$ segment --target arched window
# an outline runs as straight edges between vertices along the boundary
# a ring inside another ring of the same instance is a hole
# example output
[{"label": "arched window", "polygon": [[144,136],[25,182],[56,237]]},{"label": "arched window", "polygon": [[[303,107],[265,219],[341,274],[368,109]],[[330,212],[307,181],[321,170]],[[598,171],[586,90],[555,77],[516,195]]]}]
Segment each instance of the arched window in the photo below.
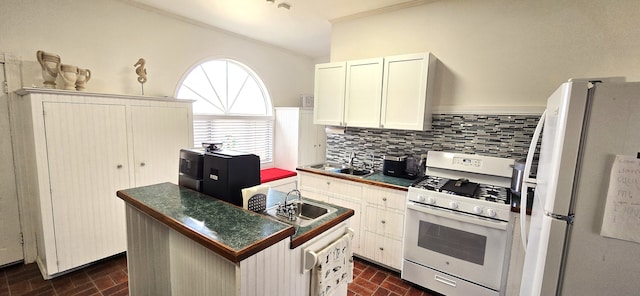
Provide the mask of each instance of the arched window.
[{"label": "arched window", "polygon": [[177,91],[176,98],[196,100],[193,105],[194,121],[194,147],[201,147],[202,142],[211,143],[223,143],[223,148],[238,151],[256,154],[260,157],[262,163],[272,162],[273,124],[272,104],[267,90],[262,81],[250,68],[239,62],[227,59],[217,59],[204,62],[193,68],[186,76]]}]

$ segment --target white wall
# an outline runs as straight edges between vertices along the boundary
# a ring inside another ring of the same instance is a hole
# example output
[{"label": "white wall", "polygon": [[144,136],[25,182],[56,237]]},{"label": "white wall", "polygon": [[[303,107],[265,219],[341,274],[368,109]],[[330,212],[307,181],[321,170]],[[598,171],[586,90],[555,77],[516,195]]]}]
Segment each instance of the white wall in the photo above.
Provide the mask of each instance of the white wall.
[{"label": "white wall", "polygon": [[[41,68],[36,58],[36,50],[42,50],[60,55],[62,62],[90,69],[93,75],[87,86],[87,91],[92,92],[139,95],[141,90],[133,64],[141,57],[147,60],[148,82],[144,84],[145,95],[158,96],[173,96],[182,77],[198,62],[211,57],[224,57],[236,59],[250,66],[264,81],[269,90],[274,106],[299,106],[299,94],[313,92],[313,60],[279,48],[212,28],[186,22],[152,11],[144,10],[121,1],[111,0],[49,0],[45,1],[29,0],[2,0],[0,11],[0,52],[7,52],[20,56],[23,60],[23,87],[42,86]],[[59,76],[58,88],[63,84]]]},{"label": "white wall", "polygon": [[439,60],[436,78],[436,93],[434,103],[436,107],[464,108],[479,106],[498,109],[504,106],[544,106],[549,95],[563,82],[570,78],[612,76],[626,76],[628,81],[640,80],[640,34],[636,33],[640,25],[640,1],[632,0],[481,0],[445,0],[387,13],[333,23],[331,46],[331,61],[337,61],[425,51],[431,51]]}]

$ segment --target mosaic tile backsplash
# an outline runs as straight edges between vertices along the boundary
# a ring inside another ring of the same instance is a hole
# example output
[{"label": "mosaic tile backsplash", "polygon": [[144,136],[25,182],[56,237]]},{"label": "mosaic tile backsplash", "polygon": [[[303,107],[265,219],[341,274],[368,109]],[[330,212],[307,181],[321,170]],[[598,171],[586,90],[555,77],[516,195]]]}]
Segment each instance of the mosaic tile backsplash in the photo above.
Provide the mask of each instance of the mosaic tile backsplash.
[{"label": "mosaic tile backsplash", "polygon": [[526,157],[528,147],[540,116],[530,115],[481,115],[459,114],[433,114],[432,130],[424,131],[390,130],[380,129],[347,128],[344,134],[327,134],[327,144],[326,159],[330,162],[346,163],[352,150],[356,155],[355,166],[365,165],[370,166],[372,157],[371,153],[375,156],[374,169],[382,170],[382,156],[386,155],[407,156],[412,156],[419,160],[421,155],[431,150],[463,153],[517,159]]}]

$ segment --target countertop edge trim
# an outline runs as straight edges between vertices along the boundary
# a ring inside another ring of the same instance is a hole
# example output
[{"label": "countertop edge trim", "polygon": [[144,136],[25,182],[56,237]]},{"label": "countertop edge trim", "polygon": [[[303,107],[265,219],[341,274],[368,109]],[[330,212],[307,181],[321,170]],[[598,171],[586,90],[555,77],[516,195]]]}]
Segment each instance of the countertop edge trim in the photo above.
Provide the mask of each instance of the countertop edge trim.
[{"label": "countertop edge trim", "polygon": [[353,209],[349,209],[349,210],[340,215],[325,223],[292,240],[290,245],[290,249],[294,249],[298,247],[304,243],[312,239],[344,221],[353,216],[354,216],[355,212]]},{"label": "countertop edge trim", "polygon": [[115,194],[124,201],[144,213],[159,221],[161,223],[197,242],[208,249],[225,258],[235,263],[237,263],[257,253],[286,238],[291,236],[295,233],[295,229],[291,227],[286,228],[272,235],[238,251],[234,251],[230,247],[207,238],[183,225],[182,223],[155,210],[142,203],[124,192],[119,190]]},{"label": "countertop edge trim", "polygon": [[315,170],[311,169],[301,168],[296,168],[297,171],[300,171],[315,174],[336,178],[366,184],[385,188],[399,190],[404,191],[408,191],[408,188],[387,183],[369,180],[362,178],[352,177],[340,175],[334,173]]}]

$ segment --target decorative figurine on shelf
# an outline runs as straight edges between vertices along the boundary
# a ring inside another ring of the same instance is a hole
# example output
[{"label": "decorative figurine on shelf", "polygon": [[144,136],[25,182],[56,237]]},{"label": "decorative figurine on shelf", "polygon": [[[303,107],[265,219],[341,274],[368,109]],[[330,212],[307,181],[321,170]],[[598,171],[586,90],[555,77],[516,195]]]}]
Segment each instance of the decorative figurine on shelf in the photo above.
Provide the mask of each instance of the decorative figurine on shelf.
[{"label": "decorative figurine on shelf", "polygon": [[56,84],[55,82],[58,75],[58,67],[61,61],[59,55],[38,50],[37,53],[37,59],[40,64],[42,68],[42,74],[44,81],[44,88],[50,88],[55,89]]},{"label": "decorative figurine on shelf", "polygon": [[78,68],[78,72],[76,84],[76,90],[80,91],[84,91],[87,83],[88,83],[91,77],[91,71],[88,69]]},{"label": "decorative figurine on shelf", "polygon": [[145,65],[146,61],[142,58],[141,57],[133,67],[137,67],[135,71],[138,76],[137,80],[141,85],[142,95],[144,95],[144,84],[147,80],[147,71],[145,67]]}]

